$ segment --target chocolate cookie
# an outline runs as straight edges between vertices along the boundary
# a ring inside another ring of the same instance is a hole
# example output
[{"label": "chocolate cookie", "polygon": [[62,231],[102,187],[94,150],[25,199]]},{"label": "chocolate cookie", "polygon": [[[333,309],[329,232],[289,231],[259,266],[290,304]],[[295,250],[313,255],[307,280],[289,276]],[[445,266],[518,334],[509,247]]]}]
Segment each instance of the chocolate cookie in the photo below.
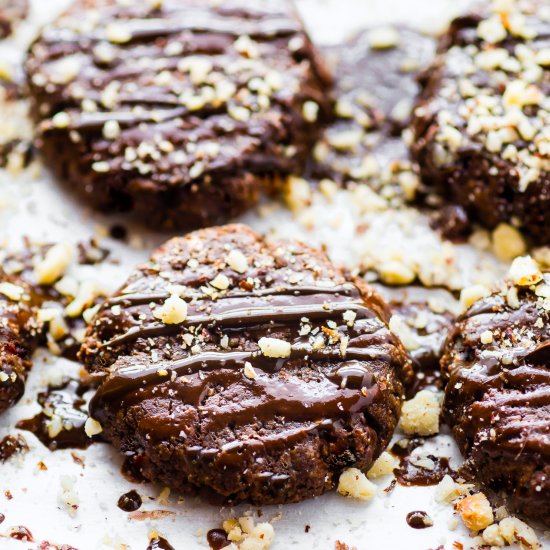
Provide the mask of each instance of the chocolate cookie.
[{"label": "chocolate cookie", "polygon": [[492,229],[502,222],[509,222],[521,227],[539,244],[550,244],[550,218],[546,215],[550,205],[550,151],[548,129],[550,118],[550,58],[548,54],[548,42],[550,38],[550,22],[543,13],[547,6],[540,0],[529,0],[525,2],[511,2],[509,12],[495,4],[494,11],[459,18],[454,21],[440,44],[440,52],[426,79],[413,121],[414,137],[412,148],[413,155],[420,165],[423,178],[453,201],[464,207],[472,219]]},{"label": "chocolate cookie", "polygon": [[381,299],[363,282],[349,279],[320,252],[298,243],[269,244],[245,225],[232,225],[201,230],[169,241],[153,254],[150,261],[136,270],[118,293],[104,304],[91,324],[79,356],[90,371],[107,375],[90,405],[91,415],[103,426],[103,435],[125,454],[131,456],[147,478],[160,481],[180,491],[206,490],[233,502],[245,500],[260,504],[291,502],[322,494],[336,485],[340,473],[349,466],[367,468],[386,446],[398,420],[404,381],[409,381],[413,372],[401,345],[386,325],[387,313]]},{"label": "chocolate cookie", "polygon": [[27,284],[13,276],[6,274],[0,269],[0,413],[12,406],[21,398],[24,392],[26,379],[31,366],[30,357],[37,343],[40,331],[35,309],[32,304],[31,289]]},{"label": "chocolate cookie", "polygon": [[385,186],[384,196],[393,191],[410,199],[414,194],[410,188],[416,186],[418,178],[409,158],[408,148],[401,136],[402,131],[408,124],[414,103],[420,90],[416,79],[420,72],[433,61],[436,43],[435,39],[404,27],[379,27],[363,31],[344,43],[336,46],[324,47],[323,53],[334,76],[334,94],[337,98],[335,120],[327,127],[315,148],[311,176],[318,179],[329,178],[341,184],[367,181],[375,190]]},{"label": "chocolate cookie", "polygon": [[112,0],[78,0],[70,10],[45,29],[30,51],[26,65],[44,158],[91,206],[103,210],[132,210],[152,226],[191,228],[216,223],[238,214],[256,202],[261,189],[275,189],[281,176],[299,171],[324,115],[329,111],[327,87],[331,83],[297,15],[286,0],[232,0],[221,3],[215,0],[170,0],[122,4]]},{"label": "chocolate cookie", "polygon": [[446,336],[456,317],[457,307],[457,301],[450,292],[440,288],[428,288],[414,285],[399,287],[390,287],[376,284],[375,289],[385,300],[391,311],[390,329],[399,337],[410,357],[415,371],[414,383],[406,388],[408,396],[413,397],[419,390],[429,386],[435,386],[442,389],[440,370],[440,361]]},{"label": "chocolate cookie", "polygon": [[[466,464],[482,483],[495,490],[503,490],[509,494],[510,504],[525,515],[550,525],[550,322],[550,274],[542,274],[530,259],[521,258],[513,263],[511,274],[515,281],[505,284],[500,291],[478,301],[460,317],[449,335],[441,364],[443,373],[448,379],[443,408],[443,414],[467,460]],[[519,266],[528,265],[527,276],[522,275]]]}]

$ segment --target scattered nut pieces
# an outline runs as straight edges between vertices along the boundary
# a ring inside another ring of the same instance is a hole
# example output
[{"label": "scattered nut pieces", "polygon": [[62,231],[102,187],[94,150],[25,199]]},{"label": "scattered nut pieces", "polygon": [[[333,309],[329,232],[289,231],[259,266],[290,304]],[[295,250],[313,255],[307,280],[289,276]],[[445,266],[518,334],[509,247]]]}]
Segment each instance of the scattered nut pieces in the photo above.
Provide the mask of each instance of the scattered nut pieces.
[{"label": "scattered nut pieces", "polygon": [[440,503],[451,503],[462,496],[467,495],[474,486],[472,484],[458,483],[453,480],[450,475],[446,474],[438,485],[437,485],[435,497],[436,501]]},{"label": "scattered nut pieces", "polygon": [[460,296],[460,303],[464,310],[468,309],[472,305],[477,301],[490,295],[490,290],[486,287],[482,285],[475,285],[461,290]]},{"label": "scattered nut pieces", "polygon": [[280,339],[268,337],[263,337],[257,342],[263,355],[274,358],[285,358],[290,356],[291,352],[291,346],[290,342]]},{"label": "scattered nut pieces", "polygon": [[423,436],[433,435],[439,432],[440,401],[436,393],[428,390],[421,390],[416,394],[414,398],[403,403],[400,424],[402,431],[407,434],[415,434]]},{"label": "scattered nut pieces", "polygon": [[469,529],[476,532],[484,529],[493,523],[494,519],[493,511],[487,497],[481,492],[466,497],[457,502],[456,508],[460,515],[465,526]]},{"label": "scattered nut pieces", "polygon": [[514,227],[506,223],[502,223],[497,226],[493,233],[493,251],[498,258],[503,261],[510,261],[519,256],[525,254],[527,247],[524,239],[520,232]]},{"label": "scattered nut pieces", "polygon": [[156,308],[153,313],[154,317],[166,324],[179,324],[185,321],[187,317],[187,304],[183,299],[173,293],[169,298],[167,298],[162,306]]},{"label": "scattered nut pieces", "polygon": [[396,47],[400,42],[400,36],[398,30],[392,27],[380,27],[371,30],[368,34],[368,41],[371,47],[375,49],[386,49]]},{"label": "scattered nut pieces", "polygon": [[272,525],[266,522],[255,524],[253,518],[249,516],[243,516],[237,519],[228,519],[223,522],[223,528],[232,544],[226,548],[230,550],[267,550],[272,544],[274,537],[274,530]]},{"label": "scattered nut pieces", "polygon": [[8,298],[13,301],[19,301],[23,298],[25,291],[21,286],[12,283],[6,282],[2,282],[0,285],[0,294],[2,294]]},{"label": "scattered nut pieces", "polygon": [[230,281],[228,277],[223,274],[220,273],[210,282],[211,286],[219,290],[224,290],[228,289],[230,285]]},{"label": "scattered nut pieces", "polygon": [[237,249],[232,249],[229,253],[226,259],[227,265],[234,271],[241,274],[247,270],[248,266],[248,261],[245,255],[241,251]]},{"label": "scattered nut pieces", "polygon": [[340,475],[337,491],[344,496],[361,500],[370,500],[375,494],[377,488],[375,484],[368,480],[366,475],[356,468],[349,468]]},{"label": "scattered nut pieces", "polygon": [[35,266],[34,271],[38,284],[51,285],[61,278],[67,269],[72,259],[72,247],[67,244],[60,243],[55,245],[48,249],[43,259]]},{"label": "scattered nut pieces", "polygon": [[90,417],[86,420],[84,427],[85,433],[90,437],[92,437],[102,432],[104,430],[103,429],[100,423],[96,420]]},{"label": "scattered nut pieces", "polygon": [[513,261],[508,273],[509,278],[516,286],[528,286],[536,284],[543,279],[543,275],[536,261],[529,256],[523,256],[517,258]]}]

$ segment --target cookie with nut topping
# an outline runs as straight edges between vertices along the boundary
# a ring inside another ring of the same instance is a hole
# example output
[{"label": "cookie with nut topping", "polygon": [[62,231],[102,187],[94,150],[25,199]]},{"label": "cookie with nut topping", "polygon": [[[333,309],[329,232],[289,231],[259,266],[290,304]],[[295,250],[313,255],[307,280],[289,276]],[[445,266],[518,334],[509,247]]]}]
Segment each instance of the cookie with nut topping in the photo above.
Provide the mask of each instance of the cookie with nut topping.
[{"label": "cookie with nut topping", "polygon": [[464,207],[472,219],[492,229],[506,221],[523,229],[538,244],[550,244],[550,218],[546,215],[550,205],[550,51],[549,47],[550,25],[546,3],[540,0],[513,2],[506,0],[494,0],[489,11],[455,19],[440,45],[440,52],[427,78],[413,120],[414,138],[412,149],[413,155],[420,165],[423,178],[453,201]]},{"label": "cookie with nut topping", "polygon": [[550,274],[542,272],[530,257],[519,257],[512,263],[508,280],[495,292],[478,300],[460,317],[449,335],[441,363],[443,374],[448,380],[443,407],[443,414],[466,458],[466,464],[478,479],[493,490],[502,491],[508,494],[510,504],[524,515],[550,525],[550,349]]},{"label": "cookie with nut topping", "polygon": [[7,274],[0,268],[0,413],[17,403],[24,393],[27,376],[31,366],[30,357],[36,346],[40,335],[40,323],[37,317],[37,312],[32,299],[32,290],[29,285],[14,276]]},{"label": "cookie with nut topping", "polygon": [[194,228],[218,223],[239,214],[256,202],[262,190],[274,190],[285,175],[298,172],[329,108],[326,90],[330,80],[295,12],[286,0],[233,0],[221,3],[215,0],[158,0],[132,3],[109,0],[81,0],[45,29],[30,49],[26,65],[43,156],[68,184],[84,197],[86,203],[100,210],[131,210],[149,225],[167,228]]},{"label": "cookie with nut topping", "polygon": [[233,503],[244,500],[259,504],[293,502],[321,494],[335,486],[342,471],[351,466],[366,469],[386,447],[399,418],[404,382],[409,382],[413,372],[402,345],[387,327],[388,313],[381,299],[365,283],[348,277],[330,263],[324,253],[296,242],[269,243],[243,224],[204,229],[170,240],[154,253],[148,263],[136,269],[119,292],[101,307],[89,329],[79,356],[89,371],[106,377],[91,403],[91,413],[106,438],[140,468],[145,477],[185,492],[208,492]]}]

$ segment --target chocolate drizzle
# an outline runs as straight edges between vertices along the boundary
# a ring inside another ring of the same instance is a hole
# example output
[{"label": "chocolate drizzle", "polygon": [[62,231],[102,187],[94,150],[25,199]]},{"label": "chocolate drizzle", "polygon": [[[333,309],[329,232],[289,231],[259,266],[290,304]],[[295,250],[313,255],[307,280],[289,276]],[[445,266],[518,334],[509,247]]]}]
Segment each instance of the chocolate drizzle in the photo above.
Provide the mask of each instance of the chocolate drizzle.
[{"label": "chocolate drizzle", "polygon": [[71,448],[78,448],[83,449],[89,446],[94,440],[85,433],[84,426],[88,416],[85,410],[86,401],[82,396],[90,388],[76,380],[67,380],[59,386],[51,386],[45,391],[38,394],[38,401],[42,408],[41,412],[31,418],[18,421],[16,425],[19,429],[30,431],[47,447],[52,450]]},{"label": "chocolate drizzle", "polygon": [[[480,300],[461,316],[448,338],[441,364],[444,376],[448,379],[442,413],[466,458],[466,469],[491,489],[508,493],[508,505],[531,517],[550,525],[550,420],[550,372],[548,368],[550,325],[546,301],[538,296],[538,290],[550,283],[550,276],[545,274],[545,280],[534,288],[516,287],[519,303],[513,307],[506,298],[507,287],[502,291]],[[485,341],[484,334],[491,334],[491,342]]]},{"label": "chocolate drizzle", "polygon": [[[279,413],[290,421],[309,422],[309,424],[263,440],[263,445],[276,445],[282,440],[300,436],[312,429],[332,426],[325,419],[359,413],[378,398],[377,377],[363,366],[364,360],[392,362],[377,333],[383,326],[365,305],[357,287],[351,284],[332,287],[301,287],[266,289],[262,292],[229,294],[211,303],[198,302],[190,306],[191,311],[184,323],[173,325],[137,326],[101,345],[105,347],[121,346],[131,340],[179,332],[190,326],[206,324],[233,331],[245,328],[257,334],[274,326],[297,326],[304,317],[311,321],[337,319],[346,311],[355,311],[355,326],[338,325],[349,334],[349,342],[345,351],[333,346],[318,350],[313,349],[305,337],[297,335],[288,358],[275,359],[263,356],[258,350],[246,351],[203,352],[173,361],[161,361],[147,367],[137,358],[132,365],[120,367],[115,362],[111,374],[99,389],[90,404],[91,414],[100,421],[104,421],[106,406],[116,404],[116,408],[125,408],[158,393],[160,384],[171,396],[178,395],[183,403],[199,407],[209,387],[226,387],[233,383],[243,383],[246,379],[242,372],[248,361],[256,371],[258,376],[247,384],[256,398],[250,406],[240,403],[239,407],[209,415],[210,429],[218,429],[229,423],[245,423],[254,418],[267,420]],[[281,381],[276,376],[287,362],[309,358],[338,364],[320,379],[307,385],[292,379]],[[163,299],[164,294],[134,294],[113,298],[104,309],[121,302],[127,309]],[[185,425],[167,423],[162,428],[163,435],[179,436]],[[226,445],[221,449],[225,452],[236,451],[240,445]],[[209,312],[202,315],[195,313],[207,307]]]}]

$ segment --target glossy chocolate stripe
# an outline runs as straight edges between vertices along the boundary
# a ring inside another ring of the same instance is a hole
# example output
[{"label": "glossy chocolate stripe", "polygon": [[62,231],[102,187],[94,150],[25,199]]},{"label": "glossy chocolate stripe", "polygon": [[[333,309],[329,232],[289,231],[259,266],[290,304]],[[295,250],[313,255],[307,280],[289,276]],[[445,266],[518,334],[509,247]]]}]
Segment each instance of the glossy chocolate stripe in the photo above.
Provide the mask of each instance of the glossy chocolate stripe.
[{"label": "glossy chocolate stripe", "polygon": [[[233,36],[245,35],[259,39],[271,39],[290,36],[301,32],[300,27],[287,17],[283,17],[261,20],[244,20],[240,18],[217,17],[215,13],[211,11],[200,14],[185,13],[184,20],[173,23],[178,14],[170,13],[170,19],[148,19],[146,26],[143,19],[121,19],[116,23],[131,37],[122,44],[128,45],[137,40],[151,39],[179,34],[186,31],[201,33],[222,34]],[[58,32],[54,29],[49,31],[43,36],[48,43],[63,43],[80,42],[83,38],[82,34],[66,32]],[[103,32],[92,32],[85,35],[86,39],[92,41],[108,40],[107,34]]]},{"label": "glossy chocolate stripe", "polygon": [[[236,328],[256,325],[297,323],[305,316],[310,320],[325,319],[332,319],[348,310],[356,312],[358,318],[372,318],[373,314],[362,302],[351,300],[349,295],[340,295],[338,291],[316,293],[316,289],[312,287],[302,288],[298,287],[288,294],[284,291],[275,293],[270,289],[266,292],[256,294],[238,293],[225,295],[216,301],[200,303],[200,307],[213,306],[210,310],[204,313],[195,310],[190,312],[185,320],[178,324],[155,324],[135,326],[124,333],[101,344],[100,349],[125,344],[140,338],[155,337],[179,333],[182,328],[202,324],[211,324],[222,327]],[[147,295],[137,294],[118,301],[109,301],[103,308],[111,307],[116,304],[143,305],[152,301]],[[235,300],[240,301],[248,300],[247,306],[236,309],[231,302]],[[323,296],[330,294],[332,301],[324,301]],[[259,300],[262,296],[269,298],[269,302]],[[344,290],[350,293],[355,287]],[[162,299],[157,293],[154,298]],[[259,304],[254,304],[258,299]]]},{"label": "glossy chocolate stripe", "polygon": [[[107,378],[98,390],[92,401],[91,410],[97,410],[98,402],[107,399],[115,399],[126,393],[139,390],[151,384],[162,383],[169,381],[173,375],[180,376],[190,375],[200,371],[211,371],[215,369],[227,369],[238,370],[243,369],[246,361],[251,362],[254,367],[260,370],[275,372],[281,368],[286,360],[308,357],[319,360],[342,360],[342,356],[337,350],[323,351],[315,351],[310,348],[292,348],[291,356],[287,359],[271,359],[261,355],[258,351],[250,352],[241,351],[231,352],[206,352],[170,362],[161,362],[151,367],[144,368],[140,365],[126,367],[117,370]],[[386,351],[373,348],[348,348],[344,359],[367,360],[373,360],[378,359],[385,362],[390,359]]]},{"label": "glossy chocolate stripe", "polygon": [[[218,300],[267,296],[272,296],[285,295],[292,296],[301,295],[322,294],[350,296],[360,298],[360,293],[357,287],[352,284],[345,284],[328,287],[318,286],[298,286],[265,288],[248,292],[233,292],[221,295],[216,298]],[[134,293],[122,294],[111,297],[102,304],[102,309],[118,304],[124,304],[129,306],[146,304],[166,299],[171,295],[167,292],[153,292],[149,293],[133,292]],[[185,300],[185,295],[181,297]]]}]

